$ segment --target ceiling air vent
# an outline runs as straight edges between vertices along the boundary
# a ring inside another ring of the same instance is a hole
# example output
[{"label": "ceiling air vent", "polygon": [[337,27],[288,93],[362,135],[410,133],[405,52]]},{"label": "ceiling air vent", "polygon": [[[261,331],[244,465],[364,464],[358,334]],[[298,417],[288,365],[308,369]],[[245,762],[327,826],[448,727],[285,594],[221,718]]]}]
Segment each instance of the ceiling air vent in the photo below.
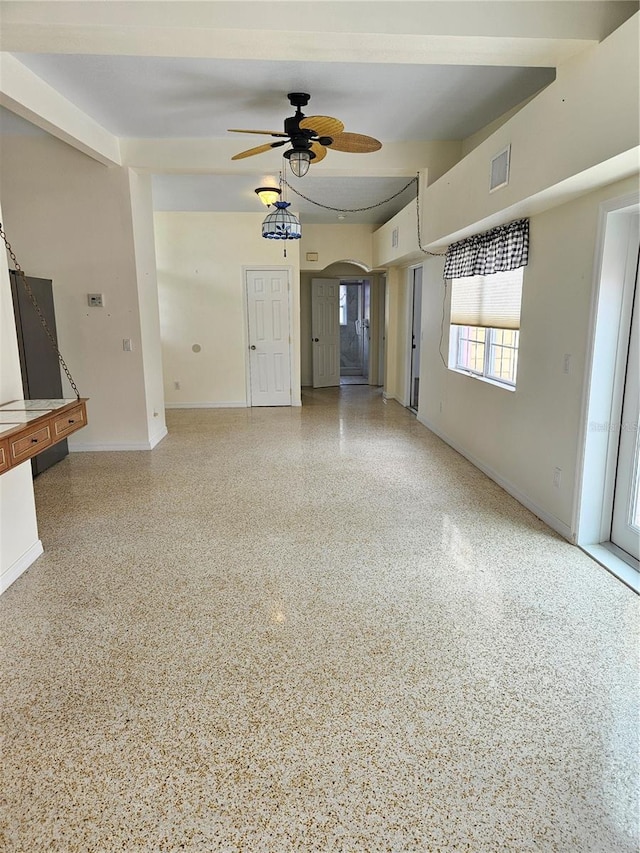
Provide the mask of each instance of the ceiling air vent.
[{"label": "ceiling air vent", "polygon": [[490,193],[507,185],[509,181],[510,155],[510,144],[492,158],[490,165]]}]

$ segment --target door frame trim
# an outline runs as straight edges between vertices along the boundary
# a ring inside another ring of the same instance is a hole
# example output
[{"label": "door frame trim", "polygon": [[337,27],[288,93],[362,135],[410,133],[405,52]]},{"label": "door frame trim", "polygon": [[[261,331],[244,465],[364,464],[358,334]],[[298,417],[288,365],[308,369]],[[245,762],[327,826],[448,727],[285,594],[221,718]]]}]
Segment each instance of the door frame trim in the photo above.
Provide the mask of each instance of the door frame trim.
[{"label": "door frame trim", "polygon": [[[633,571],[618,558],[606,555],[607,549],[601,544],[609,538],[613,492],[612,476],[618,445],[618,433],[611,427],[620,417],[623,390],[621,365],[625,363],[629,339],[635,268],[632,283],[628,265],[634,239],[637,251],[638,234],[632,230],[640,214],[640,193],[636,191],[604,202],[600,205],[595,246],[591,307],[585,364],[580,437],[576,468],[574,512],[572,521],[573,541],[627,584],[633,586],[635,580],[628,577]],[[601,310],[608,299],[608,312]]]},{"label": "door frame trim", "polygon": [[293,265],[286,265],[251,264],[241,266],[242,278],[243,318],[243,345],[245,369],[245,396],[247,408],[252,408],[250,366],[249,353],[249,319],[247,289],[247,273],[255,271],[281,271],[286,272],[288,293],[289,321],[289,336],[290,406],[297,405],[294,401],[293,384],[294,369],[293,346],[293,289],[292,285],[293,275]]},{"label": "door frame trim", "polygon": [[[403,392],[404,397],[402,405],[412,411],[417,411],[410,408],[412,396],[411,391],[412,361],[413,310],[415,277],[415,270],[422,269],[422,274],[421,287],[424,280],[424,263],[417,263],[406,268],[406,344],[405,367],[405,380]],[[420,318],[420,333],[422,333],[422,318]]]}]

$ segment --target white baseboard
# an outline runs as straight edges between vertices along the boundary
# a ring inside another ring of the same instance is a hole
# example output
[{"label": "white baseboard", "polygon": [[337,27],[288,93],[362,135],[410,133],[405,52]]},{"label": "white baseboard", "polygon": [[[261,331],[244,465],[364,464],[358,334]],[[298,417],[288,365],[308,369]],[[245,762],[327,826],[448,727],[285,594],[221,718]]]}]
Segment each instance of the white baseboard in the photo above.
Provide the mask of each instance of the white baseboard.
[{"label": "white baseboard", "polygon": [[464,448],[459,445],[431,423],[423,419],[418,415],[417,420],[485,474],[546,524],[570,542],[575,545],[575,537],[569,526],[539,506],[515,486],[495,471],[492,467],[487,465],[473,456]]},{"label": "white baseboard", "polygon": [[147,442],[133,443],[98,443],[70,442],[69,448],[70,452],[94,452],[129,451],[148,451],[153,449],[168,433],[167,426],[162,426]]},{"label": "white baseboard", "polygon": [[123,451],[150,451],[153,446],[149,440],[148,442],[129,444],[114,444],[98,443],[84,444],[86,443],[75,444],[69,447],[70,452],[91,452],[96,451],[100,452]]},{"label": "white baseboard", "polygon": [[41,540],[38,539],[26,552],[5,571],[0,576],[0,594],[4,593],[14,581],[26,571],[44,551]]},{"label": "white baseboard", "polygon": [[229,402],[203,402],[165,403],[165,409],[194,409],[202,408],[206,409],[213,408],[247,408],[248,406],[247,401],[233,401]]}]

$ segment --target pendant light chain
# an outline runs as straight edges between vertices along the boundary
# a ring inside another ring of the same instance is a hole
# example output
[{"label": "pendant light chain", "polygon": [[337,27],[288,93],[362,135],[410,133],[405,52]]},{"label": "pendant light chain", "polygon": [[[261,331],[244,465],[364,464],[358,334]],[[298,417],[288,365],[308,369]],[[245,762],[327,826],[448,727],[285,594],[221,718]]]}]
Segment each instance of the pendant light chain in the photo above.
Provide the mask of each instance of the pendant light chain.
[{"label": "pendant light chain", "polygon": [[3,229],[2,223],[0,223],[0,237],[4,242],[8,253],[15,267],[16,272],[20,278],[27,295],[39,318],[42,326],[57,356],[61,366],[65,373],[71,387],[75,393],[78,400],[82,397],[58,348],[57,343],[36,300],[25,274],[17,260],[11,246]]},{"label": "pendant light chain", "polygon": [[301,193],[297,189],[287,182],[286,178],[283,179],[284,184],[300,197],[314,205],[336,212],[351,213],[367,211],[383,205],[399,196],[415,182],[418,182],[415,176],[402,188],[397,192],[388,198],[381,201],[370,206],[352,209],[345,209],[334,207],[317,202]]},{"label": "pendant light chain", "polygon": [[442,257],[446,255],[446,252],[438,253],[427,250],[423,248],[421,241],[420,208],[420,182],[418,174],[396,193],[385,199],[372,205],[364,207],[349,209],[333,207],[316,201],[303,194],[290,184],[281,173],[281,183],[293,191],[297,195],[310,203],[328,210],[334,211],[340,213],[351,213],[362,212],[374,209],[385,204],[399,196],[413,184],[416,183],[417,236],[419,250],[426,255],[433,257]]}]

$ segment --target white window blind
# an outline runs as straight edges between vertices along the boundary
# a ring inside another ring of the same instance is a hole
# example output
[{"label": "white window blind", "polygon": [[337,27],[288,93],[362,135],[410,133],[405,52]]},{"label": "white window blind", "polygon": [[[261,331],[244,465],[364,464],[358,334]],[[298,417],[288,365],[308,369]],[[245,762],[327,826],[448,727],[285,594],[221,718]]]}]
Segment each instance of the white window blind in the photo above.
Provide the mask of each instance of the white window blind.
[{"label": "white window blind", "polygon": [[523,269],[519,268],[505,272],[499,272],[486,276],[479,275],[452,279],[451,324],[457,325],[504,329],[519,329],[522,288]]}]

